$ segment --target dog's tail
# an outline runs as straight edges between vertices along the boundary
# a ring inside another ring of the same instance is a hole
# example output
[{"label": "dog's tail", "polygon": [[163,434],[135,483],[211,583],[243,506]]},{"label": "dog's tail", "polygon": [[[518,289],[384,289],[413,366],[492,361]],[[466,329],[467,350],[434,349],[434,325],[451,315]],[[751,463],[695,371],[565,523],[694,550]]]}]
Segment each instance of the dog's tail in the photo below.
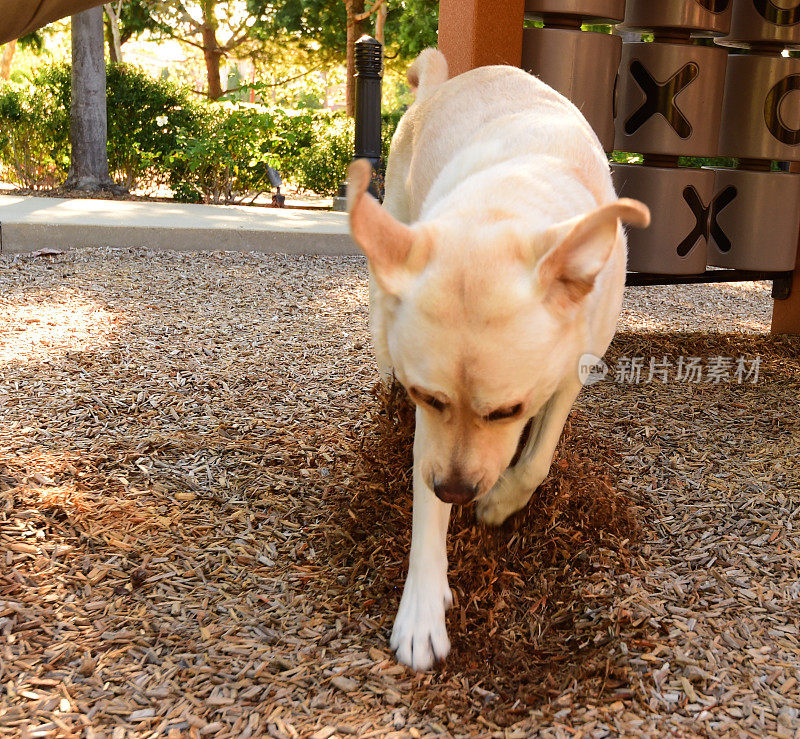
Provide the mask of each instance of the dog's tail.
[{"label": "dog's tail", "polygon": [[407,76],[412,92],[416,92],[416,100],[420,101],[430,96],[438,87],[448,79],[448,67],[446,59],[441,52],[433,48],[427,48],[420,53],[408,69]]}]

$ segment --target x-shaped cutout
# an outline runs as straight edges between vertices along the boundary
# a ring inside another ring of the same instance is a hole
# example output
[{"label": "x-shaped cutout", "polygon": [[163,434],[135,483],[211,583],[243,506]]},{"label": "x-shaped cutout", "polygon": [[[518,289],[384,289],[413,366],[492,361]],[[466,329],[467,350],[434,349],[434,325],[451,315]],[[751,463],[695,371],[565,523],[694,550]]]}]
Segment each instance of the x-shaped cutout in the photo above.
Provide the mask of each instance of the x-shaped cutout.
[{"label": "x-shaped cutout", "polygon": [[696,221],[694,228],[680,243],[677,247],[677,254],[683,258],[690,252],[701,237],[707,241],[710,234],[715,240],[720,251],[729,252],[732,246],[730,240],[719,225],[717,220],[719,213],[735,199],[738,193],[737,189],[733,186],[728,186],[712,198],[708,206],[704,205],[700,196],[696,189],[691,185],[684,188],[683,197],[694,214]]},{"label": "x-shaped cutout", "polygon": [[730,240],[719,225],[717,220],[719,213],[737,197],[738,192],[736,187],[730,185],[714,196],[710,205],[710,212],[709,216],[710,224],[710,235],[715,241],[720,251],[726,253],[731,250],[732,245]]},{"label": "x-shaped cutout", "polygon": [[692,250],[698,239],[702,237],[707,240],[709,233],[709,223],[708,223],[710,207],[704,205],[700,196],[694,186],[686,186],[683,191],[683,197],[689,206],[696,220],[695,226],[692,230],[680,243],[677,248],[677,252],[679,256],[684,257]]},{"label": "x-shaped cutout", "polygon": [[686,139],[692,134],[692,127],[677,105],[674,99],[699,75],[699,66],[693,62],[688,62],[677,72],[664,83],[658,82],[638,59],[630,63],[631,74],[646,96],[644,103],[627,119],[624,125],[625,134],[632,135],[650,118],[657,113],[663,116],[681,138]]}]

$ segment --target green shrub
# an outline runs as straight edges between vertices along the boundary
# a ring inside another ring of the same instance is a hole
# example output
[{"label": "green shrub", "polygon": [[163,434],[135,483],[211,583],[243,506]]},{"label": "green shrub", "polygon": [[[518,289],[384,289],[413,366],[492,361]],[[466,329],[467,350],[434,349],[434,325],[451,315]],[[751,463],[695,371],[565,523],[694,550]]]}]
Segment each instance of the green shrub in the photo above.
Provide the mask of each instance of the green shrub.
[{"label": "green shrub", "polygon": [[678,158],[678,162],[680,166],[697,168],[706,166],[711,167],[735,167],[738,163],[737,159],[729,157],[695,157],[683,156]]},{"label": "green shrub", "polygon": [[203,196],[192,183],[184,179],[179,179],[172,187],[173,199],[178,202],[187,203],[203,203]]},{"label": "green shrub", "polygon": [[216,103],[208,106],[204,115],[199,120],[196,132],[182,131],[178,134],[177,148],[170,156],[170,184],[181,200],[193,200],[199,192],[207,203],[236,203],[271,189],[267,166],[278,161],[270,152],[271,136],[274,128],[272,116],[261,107],[248,104]]},{"label": "green shrub", "polygon": [[127,64],[110,64],[107,70],[108,146],[109,168],[113,179],[130,189],[145,180],[151,185],[167,182],[170,174],[170,158],[179,146],[182,139],[195,134],[201,129],[206,112],[202,106],[190,98],[188,92],[163,79],[154,79],[142,70]]},{"label": "green shrub", "polygon": [[[196,102],[189,92],[164,79],[154,79],[141,70],[126,64],[110,64],[107,69],[108,132],[109,170],[115,180],[128,187],[169,183],[178,201],[238,202],[269,190],[268,164],[277,168],[283,179],[300,188],[327,195],[335,193],[344,178],[353,153],[353,122],[343,113],[304,109],[296,111],[232,102]],[[30,188],[51,187],[66,179],[69,168],[70,67],[63,63],[40,68],[32,80],[0,84],[0,165],[11,180]],[[392,135],[402,112],[398,110],[382,116],[382,157],[385,164]]]},{"label": "green shrub", "polygon": [[[169,176],[169,158],[179,145],[179,138],[196,133],[204,114],[204,108],[190,99],[189,93],[164,80],[152,78],[140,69],[124,64],[110,64],[107,68],[108,152],[110,173],[115,180],[130,188],[146,179],[151,183],[166,182]],[[69,171],[71,71],[67,63],[41,67],[31,81],[4,84],[0,89],[0,162],[12,180],[27,187],[52,187],[65,179]]]},{"label": "green shrub", "polygon": [[294,183],[303,190],[310,190],[323,195],[333,195],[346,177],[346,170],[353,157],[353,143],[354,127],[352,119],[343,114],[317,114],[312,125],[312,143],[296,153],[290,165],[290,169]]},{"label": "green shrub", "polygon": [[382,113],[382,121],[381,134],[382,144],[381,149],[382,165],[385,172],[385,167],[388,160],[388,155],[391,141],[400,119],[405,111],[405,109],[397,109],[392,111]]},{"label": "green shrub", "polygon": [[[696,157],[682,156],[677,158],[677,162],[679,166],[697,168],[706,166],[715,167],[733,167],[737,166],[738,160],[728,157]],[[609,156],[610,161],[615,163],[632,164],[641,164],[644,160],[643,154],[618,151],[613,151]]]},{"label": "green shrub", "polygon": [[[273,151],[279,161],[279,168],[283,177],[302,189],[313,191],[322,195],[334,195],[346,177],[346,170],[353,157],[354,122],[341,112],[313,111],[293,112],[275,109],[275,130],[272,141]],[[381,147],[382,167],[386,164],[391,138],[404,111],[398,110],[382,114]]]},{"label": "green shrub", "polygon": [[60,83],[60,71],[53,68],[45,71],[33,81],[6,82],[0,85],[0,164],[6,177],[17,184],[34,189],[53,186],[66,177],[69,167],[69,102],[64,103],[64,90]]},{"label": "green shrub", "polygon": [[270,111],[273,117],[274,127],[271,144],[272,152],[278,160],[281,174],[284,179],[294,180],[297,176],[300,158],[304,151],[315,145],[315,122],[319,116],[327,116],[327,113],[304,110],[292,110],[276,107]]}]

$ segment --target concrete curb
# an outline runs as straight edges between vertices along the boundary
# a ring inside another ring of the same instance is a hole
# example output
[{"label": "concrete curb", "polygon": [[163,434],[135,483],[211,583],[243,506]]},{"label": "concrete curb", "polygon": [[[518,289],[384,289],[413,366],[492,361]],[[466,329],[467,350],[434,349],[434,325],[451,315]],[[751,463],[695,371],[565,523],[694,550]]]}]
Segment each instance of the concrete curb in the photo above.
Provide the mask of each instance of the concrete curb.
[{"label": "concrete curb", "polygon": [[104,246],[185,251],[226,250],[253,251],[267,253],[337,255],[360,254],[349,235],[346,213],[276,209],[242,206],[223,206],[127,201],[0,196],[0,233],[3,254],[25,253],[44,248],[67,249]]}]

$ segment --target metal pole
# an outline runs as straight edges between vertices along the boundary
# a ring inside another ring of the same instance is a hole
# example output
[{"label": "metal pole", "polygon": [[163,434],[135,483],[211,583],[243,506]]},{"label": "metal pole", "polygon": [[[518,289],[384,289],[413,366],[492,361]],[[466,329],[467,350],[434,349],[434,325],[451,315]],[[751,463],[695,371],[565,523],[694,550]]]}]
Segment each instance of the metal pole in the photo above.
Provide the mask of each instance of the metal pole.
[{"label": "metal pole", "polygon": [[380,163],[381,149],[381,89],[382,67],[382,44],[370,36],[364,35],[355,42],[355,136],[354,144],[355,158],[367,158],[377,172]]},{"label": "metal pole", "polygon": [[[382,44],[372,37],[365,34],[355,42],[355,102],[354,159],[367,158],[373,166],[373,177],[369,190],[375,197],[382,198],[382,185],[374,176],[380,171],[381,149],[381,95],[382,73]],[[346,210],[346,186],[343,182],[333,205],[334,210]]]}]

